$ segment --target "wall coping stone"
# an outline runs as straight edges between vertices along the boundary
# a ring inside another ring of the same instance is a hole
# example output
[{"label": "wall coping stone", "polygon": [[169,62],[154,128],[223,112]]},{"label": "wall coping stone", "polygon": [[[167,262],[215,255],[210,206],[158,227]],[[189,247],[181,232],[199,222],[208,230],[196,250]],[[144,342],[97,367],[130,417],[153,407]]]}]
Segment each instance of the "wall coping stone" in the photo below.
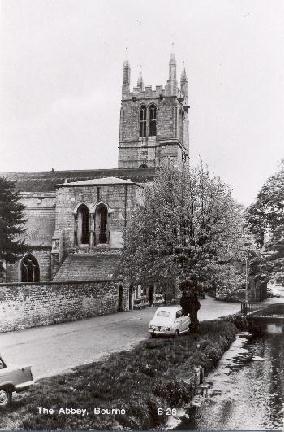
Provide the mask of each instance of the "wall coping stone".
[{"label": "wall coping stone", "polygon": [[59,281],[33,282],[14,282],[0,283],[0,287],[13,286],[23,287],[33,285],[31,286],[50,285],[62,285],[75,284],[80,285],[92,283],[96,284],[99,283],[107,283],[112,282],[114,283],[119,282],[123,282],[123,279],[99,279],[95,280],[80,280],[82,281],[74,280]]}]

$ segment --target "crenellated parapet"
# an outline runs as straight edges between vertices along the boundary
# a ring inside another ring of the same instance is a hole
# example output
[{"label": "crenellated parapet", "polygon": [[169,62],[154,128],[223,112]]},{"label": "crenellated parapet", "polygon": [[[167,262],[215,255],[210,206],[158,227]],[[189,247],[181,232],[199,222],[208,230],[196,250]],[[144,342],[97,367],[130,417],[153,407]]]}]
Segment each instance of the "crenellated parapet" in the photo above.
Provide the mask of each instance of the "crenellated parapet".
[{"label": "crenellated parapet", "polygon": [[134,100],[134,101],[142,99],[155,99],[162,98],[166,96],[166,88],[161,85],[156,85],[156,87],[152,89],[152,86],[145,86],[143,91],[140,87],[133,87],[133,91],[128,93],[127,95],[124,95],[123,99]]}]

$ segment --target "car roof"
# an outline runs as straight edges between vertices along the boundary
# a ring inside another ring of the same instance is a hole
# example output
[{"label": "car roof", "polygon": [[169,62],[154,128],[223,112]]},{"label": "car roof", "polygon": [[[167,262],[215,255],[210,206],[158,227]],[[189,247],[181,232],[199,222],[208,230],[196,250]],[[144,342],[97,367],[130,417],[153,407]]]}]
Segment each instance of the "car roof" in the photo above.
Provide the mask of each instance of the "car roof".
[{"label": "car roof", "polygon": [[169,307],[165,306],[167,307],[158,307],[157,311],[155,312],[161,311],[176,312],[182,309],[180,306],[167,306]]}]

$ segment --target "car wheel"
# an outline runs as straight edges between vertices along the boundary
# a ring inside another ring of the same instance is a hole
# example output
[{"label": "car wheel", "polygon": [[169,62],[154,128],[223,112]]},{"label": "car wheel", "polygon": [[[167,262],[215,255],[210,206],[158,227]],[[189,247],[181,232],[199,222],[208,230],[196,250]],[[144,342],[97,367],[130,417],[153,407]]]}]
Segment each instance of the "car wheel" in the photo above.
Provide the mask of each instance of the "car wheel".
[{"label": "car wheel", "polygon": [[12,398],[12,392],[10,390],[4,389],[0,389],[0,407],[6,407],[10,405]]},{"label": "car wheel", "polygon": [[151,334],[151,338],[155,338],[156,336],[156,334],[152,333]]}]

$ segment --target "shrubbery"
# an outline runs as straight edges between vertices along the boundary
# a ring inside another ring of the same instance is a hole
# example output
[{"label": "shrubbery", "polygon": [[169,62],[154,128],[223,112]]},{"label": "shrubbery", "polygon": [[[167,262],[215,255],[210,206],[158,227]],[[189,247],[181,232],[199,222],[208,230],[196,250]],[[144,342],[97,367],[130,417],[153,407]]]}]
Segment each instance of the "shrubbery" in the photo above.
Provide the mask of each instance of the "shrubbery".
[{"label": "shrubbery", "polygon": [[247,318],[240,313],[235,313],[237,314],[230,315],[223,317],[222,318],[223,321],[227,321],[233,323],[239,331],[248,331],[249,326]]}]

